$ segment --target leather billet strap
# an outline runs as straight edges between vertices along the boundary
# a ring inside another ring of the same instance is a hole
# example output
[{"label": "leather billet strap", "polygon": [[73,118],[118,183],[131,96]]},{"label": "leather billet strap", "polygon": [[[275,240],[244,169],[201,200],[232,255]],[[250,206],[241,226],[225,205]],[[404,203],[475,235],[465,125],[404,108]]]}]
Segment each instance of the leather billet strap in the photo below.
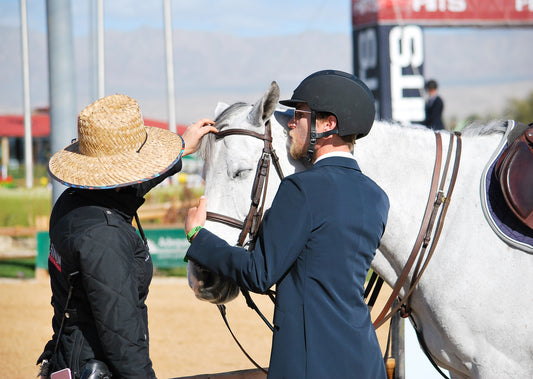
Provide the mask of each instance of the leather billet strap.
[{"label": "leather billet strap", "polygon": [[[462,145],[460,133],[450,134],[450,141],[443,176],[440,175],[442,160],[442,142],[440,133],[435,133],[436,143],[436,156],[429,196],[421,226],[416,240],[410,255],[397,281],[389,298],[380,314],[374,322],[375,329],[379,328],[386,321],[401,308],[407,311],[403,316],[408,316],[408,301],[410,296],[414,290],[427,266],[432,256],[435,249],[443,227],[444,221],[456,181],[459,168]],[[418,256],[418,262],[415,268],[408,291],[394,309],[387,313],[403,287],[415,262]],[[443,192],[447,177],[447,173],[451,159],[454,138],[457,138],[457,146],[455,150],[455,158],[451,177],[446,194]],[[437,223],[436,231],[427,256],[424,262],[424,255],[430,243],[434,225],[440,208],[443,204]],[[438,187],[439,179],[440,177],[440,186]]]}]

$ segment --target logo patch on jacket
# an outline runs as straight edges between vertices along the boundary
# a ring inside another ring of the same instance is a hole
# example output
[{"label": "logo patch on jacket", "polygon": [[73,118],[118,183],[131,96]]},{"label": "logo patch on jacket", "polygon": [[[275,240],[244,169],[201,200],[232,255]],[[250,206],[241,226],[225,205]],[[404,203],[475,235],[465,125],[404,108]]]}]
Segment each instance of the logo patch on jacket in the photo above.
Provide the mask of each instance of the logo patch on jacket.
[{"label": "logo patch on jacket", "polygon": [[49,259],[52,264],[57,268],[57,270],[61,272],[61,257],[57,252],[53,244],[50,245],[50,250]]}]

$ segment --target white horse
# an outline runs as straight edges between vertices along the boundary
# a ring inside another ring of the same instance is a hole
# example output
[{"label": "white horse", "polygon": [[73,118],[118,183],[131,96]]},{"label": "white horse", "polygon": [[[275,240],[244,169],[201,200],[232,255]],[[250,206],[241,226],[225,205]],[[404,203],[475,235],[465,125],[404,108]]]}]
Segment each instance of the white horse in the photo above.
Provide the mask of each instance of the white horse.
[{"label": "white horse", "polygon": [[[502,139],[502,132],[474,133],[464,133],[461,163],[456,184],[440,239],[433,256],[411,297],[412,316],[422,333],[432,356],[440,366],[450,371],[451,378],[533,378],[533,286],[530,281],[533,270],[533,255],[510,247],[495,234],[485,219],[480,201],[480,180],[484,167]],[[372,267],[392,287],[400,275],[416,239],[427,202],[435,157],[435,135],[433,131],[419,127],[408,127],[376,121],[370,134],[356,143],[354,154],[364,174],[376,181],[388,194],[390,201],[388,224]],[[252,183],[263,146],[262,140],[242,135],[231,135],[214,141],[213,135],[204,139],[201,151],[205,160],[207,210],[242,220],[248,213]],[[304,168],[287,153],[288,139],[287,120],[293,113],[275,108],[280,94],[276,83],[272,83],[271,87],[256,104],[218,105],[216,125],[219,129],[238,128],[263,133],[267,118],[271,121],[274,147],[278,154],[285,176]],[[235,244],[239,234],[238,229],[218,223],[207,222],[206,227],[229,242]],[[275,172],[271,169],[265,208],[269,206],[280,181]],[[444,142],[448,141],[448,132],[442,132]],[[399,296],[404,296],[408,288],[404,288]]]}]

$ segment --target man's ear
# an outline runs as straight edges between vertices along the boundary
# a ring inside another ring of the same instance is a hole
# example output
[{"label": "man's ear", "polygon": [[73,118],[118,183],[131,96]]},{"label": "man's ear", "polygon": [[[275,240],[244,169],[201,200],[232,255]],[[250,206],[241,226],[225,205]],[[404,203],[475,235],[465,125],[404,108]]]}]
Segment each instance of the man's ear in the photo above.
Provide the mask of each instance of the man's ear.
[{"label": "man's ear", "polygon": [[337,126],[337,118],[333,115],[329,115],[325,121],[324,119],[323,128],[324,126],[324,131],[327,131],[335,129]]}]

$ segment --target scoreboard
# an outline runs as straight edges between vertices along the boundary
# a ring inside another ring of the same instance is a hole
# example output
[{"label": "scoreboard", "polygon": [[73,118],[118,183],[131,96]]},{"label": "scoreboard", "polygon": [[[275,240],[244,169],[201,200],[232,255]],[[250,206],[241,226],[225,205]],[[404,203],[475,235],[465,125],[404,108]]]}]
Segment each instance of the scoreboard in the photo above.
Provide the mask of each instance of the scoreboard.
[{"label": "scoreboard", "polygon": [[360,77],[374,93],[376,100],[377,118],[402,122],[421,122],[424,118],[424,97],[423,99],[425,54],[424,47],[424,29],[428,27],[481,26],[503,26],[507,27],[533,25],[533,0],[352,0],[353,53],[354,74]]}]

